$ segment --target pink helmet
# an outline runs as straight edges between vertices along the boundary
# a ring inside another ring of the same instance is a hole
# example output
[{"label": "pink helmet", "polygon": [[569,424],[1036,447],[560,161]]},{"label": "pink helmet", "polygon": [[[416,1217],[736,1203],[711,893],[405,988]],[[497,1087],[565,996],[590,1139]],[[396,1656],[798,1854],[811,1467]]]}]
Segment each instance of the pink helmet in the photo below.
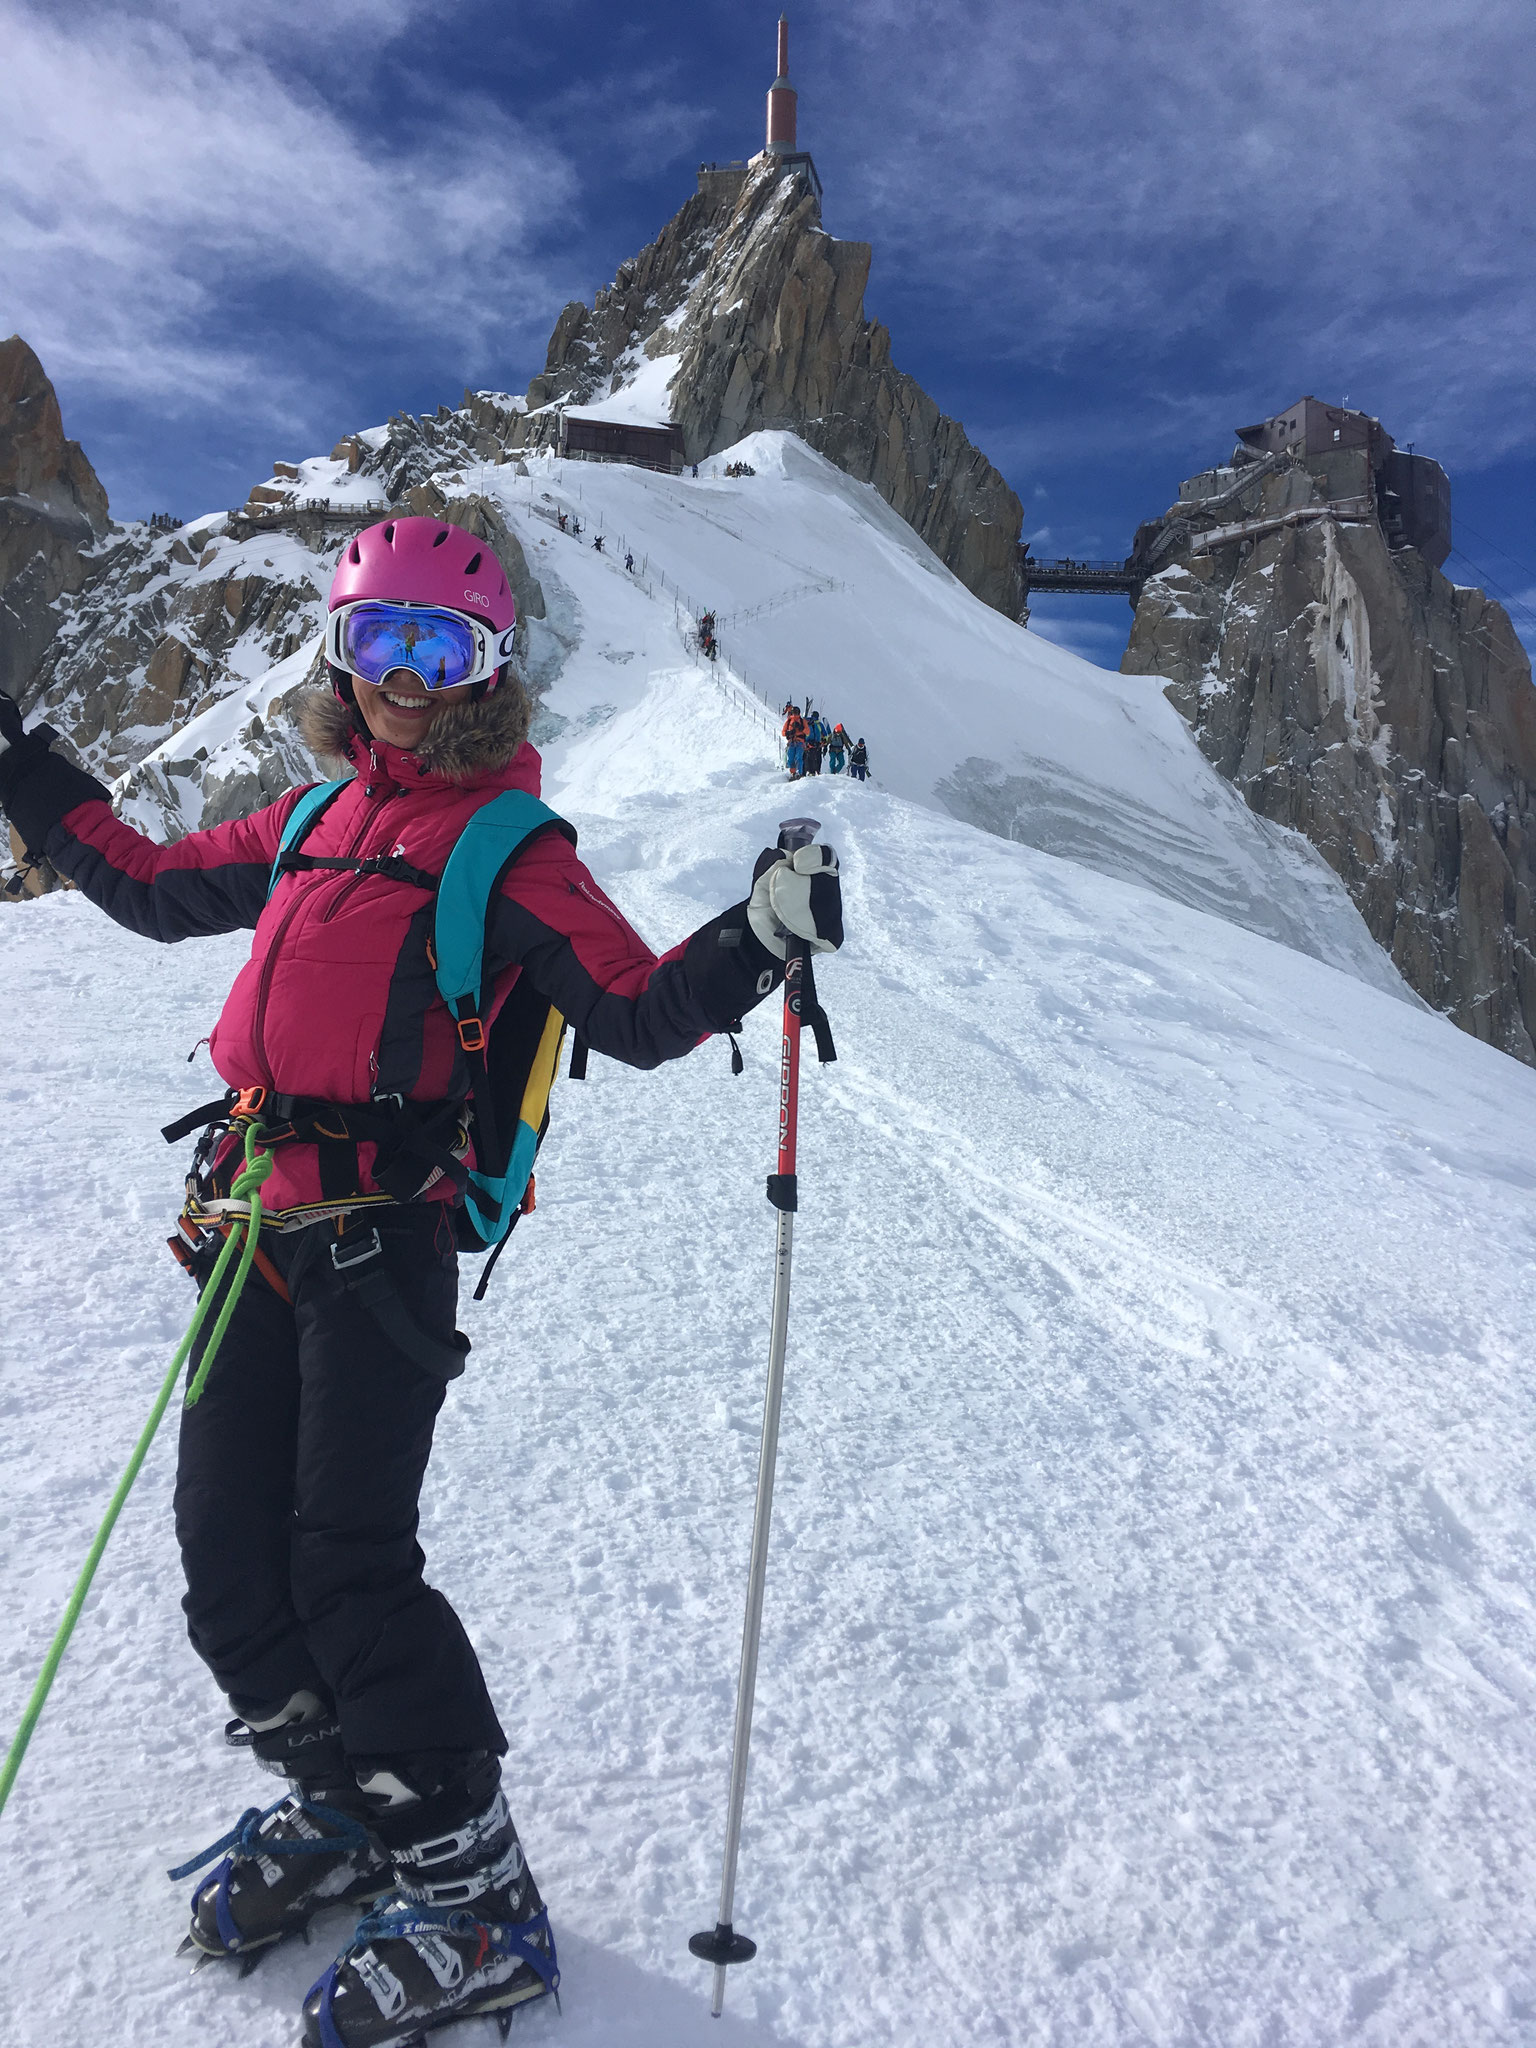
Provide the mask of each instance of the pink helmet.
[{"label": "pink helmet", "polygon": [[516,624],[516,604],[494,550],[461,527],[427,517],[405,516],[387,519],[360,532],[343,551],[328,597],[328,610],[363,599],[437,606],[478,618],[499,634]]}]

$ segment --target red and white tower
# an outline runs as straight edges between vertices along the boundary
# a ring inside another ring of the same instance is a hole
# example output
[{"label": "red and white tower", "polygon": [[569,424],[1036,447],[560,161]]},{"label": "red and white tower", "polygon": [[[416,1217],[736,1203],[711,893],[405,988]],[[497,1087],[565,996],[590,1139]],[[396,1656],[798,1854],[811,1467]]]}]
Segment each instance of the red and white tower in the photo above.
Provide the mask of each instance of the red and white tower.
[{"label": "red and white tower", "polygon": [[767,94],[767,113],[766,150],[779,156],[797,154],[796,129],[796,110],[797,96],[788,79],[788,17],[782,14],[778,23],[777,75]]}]

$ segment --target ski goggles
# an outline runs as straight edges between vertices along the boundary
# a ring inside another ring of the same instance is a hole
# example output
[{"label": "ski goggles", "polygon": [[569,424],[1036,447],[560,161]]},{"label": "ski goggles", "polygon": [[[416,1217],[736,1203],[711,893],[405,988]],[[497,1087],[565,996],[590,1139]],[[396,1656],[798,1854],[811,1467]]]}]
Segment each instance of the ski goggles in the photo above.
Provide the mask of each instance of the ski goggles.
[{"label": "ski goggles", "polygon": [[340,607],[327,618],[326,657],[332,664],[374,685],[380,684],[391,671],[407,670],[429,690],[452,688],[486,679],[511,657],[515,626],[498,633],[485,623],[448,609],[364,599]]}]

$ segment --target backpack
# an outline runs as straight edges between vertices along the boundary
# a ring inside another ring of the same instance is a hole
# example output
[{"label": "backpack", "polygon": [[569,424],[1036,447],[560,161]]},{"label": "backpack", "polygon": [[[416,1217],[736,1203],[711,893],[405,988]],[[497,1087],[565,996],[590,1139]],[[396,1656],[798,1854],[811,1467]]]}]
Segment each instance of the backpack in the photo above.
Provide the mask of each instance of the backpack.
[{"label": "backpack", "polygon": [[[531,1208],[532,1168],[549,1123],[549,1100],[566,1027],[565,1017],[521,974],[487,1033],[482,1018],[492,992],[482,979],[484,947],[504,875],[534,837],[553,828],[576,844],[576,830],[536,798],[515,789],[499,793],[471,815],[450,852],[441,877],[432,877],[394,854],[358,861],[317,859],[298,850],[311,828],[352,778],[314,785],[300,797],[285,826],[269,882],[268,897],[285,872],[314,867],[353,868],[392,876],[435,891],[434,933],[429,953],[439,991],[453,1016],[469,1069],[478,1166],[468,1173],[464,1203],[454,1211],[460,1250],[493,1254],[479,1289],[520,1215]],[[585,1077],[587,1048],[578,1036],[572,1049],[571,1078]]]}]

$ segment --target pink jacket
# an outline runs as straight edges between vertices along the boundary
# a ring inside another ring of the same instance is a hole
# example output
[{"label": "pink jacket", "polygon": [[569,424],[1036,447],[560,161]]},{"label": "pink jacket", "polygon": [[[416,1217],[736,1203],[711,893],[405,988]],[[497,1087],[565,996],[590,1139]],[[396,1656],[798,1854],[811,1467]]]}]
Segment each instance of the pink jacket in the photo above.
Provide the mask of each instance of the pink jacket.
[{"label": "pink jacket", "polygon": [[[52,754],[46,760],[56,819],[39,841],[48,858],[120,924],[163,941],[251,926],[254,943],[211,1036],[212,1060],[227,1084],[357,1105],[390,1093],[429,1103],[463,1098],[469,1077],[453,1021],[436,988],[429,952],[434,902],[432,890],[393,878],[324,870],[285,874],[268,899],[271,868],[298,791],[252,815],[161,846],[117,819],[93,780]],[[488,929],[487,964],[497,1008],[525,971],[595,1050],[634,1066],[652,1067],[732,1024],[775,986],[782,969],[753,936],[740,904],[658,959],[601,890],[564,836],[550,830],[533,841],[508,871]],[[321,692],[308,704],[306,736],[319,751],[348,756],[357,776],[306,835],[305,854],[364,857],[393,854],[435,877],[469,815],[502,789],[540,790],[540,757],[526,741],[526,702],[519,691],[496,692],[478,707],[441,713],[424,747],[410,753],[361,737],[345,708]],[[323,1199],[315,1146],[279,1146],[263,1200],[274,1213]],[[370,1192],[373,1146],[359,1145],[360,1191]],[[38,843],[36,804],[42,778],[33,777],[29,842]]]}]

